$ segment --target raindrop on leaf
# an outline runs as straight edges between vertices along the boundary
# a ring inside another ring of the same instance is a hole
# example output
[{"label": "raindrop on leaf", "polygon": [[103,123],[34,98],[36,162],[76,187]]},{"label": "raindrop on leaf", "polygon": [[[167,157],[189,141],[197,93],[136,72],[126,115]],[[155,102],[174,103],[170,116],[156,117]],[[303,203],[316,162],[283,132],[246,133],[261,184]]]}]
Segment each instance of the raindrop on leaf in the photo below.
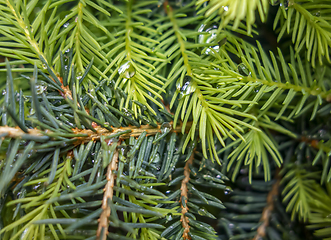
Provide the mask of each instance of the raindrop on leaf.
[{"label": "raindrop on leaf", "polygon": [[82,78],[83,73],[82,72],[78,72],[77,75],[76,79],[79,80]]},{"label": "raindrop on leaf", "polygon": [[248,68],[244,63],[240,63],[237,67],[238,67],[238,73],[239,73],[244,76],[248,76],[252,74],[251,73]]},{"label": "raindrop on leaf", "polygon": [[172,129],[172,125],[168,122],[164,122],[161,126],[161,133],[164,134],[162,133],[167,133],[171,131]]},{"label": "raindrop on leaf", "polygon": [[168,214],[167,216],[166,214],[166,219],[167,221],[171,221],[173,218],[172,214]]},{"label": "raindrop on leaf", "polygon": [[29,114],[32,115],[35,113],[34,107],[33,109],[32,107],[29,111]]},{"label": "raindrop on leaf", "polygon": [[184,85],[183,83],[182,87],[178,81],[176,85],[177,87],[177,89],[180,93],[180,98],[182,98],[190,94],[196,90],[196,89],[191,80],[193,79],[189,76],[185,76],[184,81]]},{"label": "raindrop on leaf", "polygon": [[[203,23],[198,30],[200,32],[206,32],[207,34],[204,33],[204,34],[199,35],[198,42],[201,43],[211,43],[216,40],[217,36],[218,27],[217,26],[213,26],[203,31],[205,26]],[[219,50],[220,46],[224,44],[223,42],[222,44],[220,44],[213,46],[210,47],[205,50],[204,53],[207,54],[213,53],[214,52],[210,49],[214,49],[217,53]]]},{"label": "raindrop on leaf", "polygon": [[45,90],[46,92],[47,86],[44,84],[39,84],[37,85],[36,86],[36,91],[38,95],[41,95]]},{"label": "raindrop on leaf", "polygon": [[118,70],[118,73],[124,77],[127,78],[132,78],[135,74],[136,72],[134,67],[133,66],[131,61],[125,60],[121,63],[121,65]]},{"label": "raindrop on leaf", "polygon": [[129,113],[129,110],[125,108],[123,108],[123,111],[126,116],[132,118],[132,115],[130,111]]}]

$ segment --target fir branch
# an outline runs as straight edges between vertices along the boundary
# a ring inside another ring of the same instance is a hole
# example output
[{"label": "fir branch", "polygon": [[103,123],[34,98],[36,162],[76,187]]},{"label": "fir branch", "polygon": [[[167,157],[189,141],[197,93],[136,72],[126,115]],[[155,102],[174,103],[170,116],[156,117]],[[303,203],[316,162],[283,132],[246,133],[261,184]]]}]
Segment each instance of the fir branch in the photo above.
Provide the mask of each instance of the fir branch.
[{"label": "fir branch", "polygon": [[[72,239],[170,240],[255,239],[310,239],[301,235],[294,217],[296,213],[316,230],[316,236],[327,237],[331,235],[328,216],[331,184],[330,156],[331,148],[329,118],[331,106],[330,66],[323,59],[329,60],[330,3],[325,0],[281,0],[274,24],[281,23],[279,38],[284,38],[286,30],[292,37],[292,43],[279,43],[279,49],[268,54],[263,53],[271,47],[257,35],[265,36],[259,22],[254,23],[258,12],[263,23],[269,8],[268,0],[160,0],[109,1],[101,0],[42,0],[0,0],[0,62],[5,55],[11,62],[0,63],[0,84],[4,90],[0,103],[0,229],[0,238],[5,240]],[[223,205],[231,190],[224,182],[229,180],[224,174],[228,167],[233,179],[236,174],[243,176],[231,184],[234,188],[229,202]],[[282,165],[285,173],[282,181],[271,177],[274,165]],[[274,199],[278,192],[279,184],[284,184],[283,199]],[[317,59],[322,66],[312,67]],[[256,44],[252,43],[248,36],[258,40]],[[214,222],[220,212],[219,225]],[[285,211],[292,213],[292,222]],[[262,25],[271,28],[268,21]],[[307,54],[301,54],[302,49],[307,50]],[[7,71],[7,82],[3,73]]]},{"label": "fir branch", "polygon": [[[315,117],[318,110],[324,101],[330,101],[331,91],[324,78],[316,76],[316,82],[314,79],[315,74],[317,75],[318,71],[314,72],[308,61],[295,60],[295,55],[292,49],[290,49],[291,62],[287,64],[282,53],[278,48],[279,64],[274,54],[270,52],[271,62],[259,42],[258,44],[258,50],[252,48],[244,54],[240,52],[240,56],[243,62],[234,67],[231,61],[226,60],[220,63],[223,72],[230,77],[238,79],[238,83],[232,83],[236,85],[240,82],[245,82],[246,84],[240,87],[234,95],[237,96],[242,94],[241,99],[251,100],[252,101],[244,111],[249,112],[254,107],[257,100],[261,107],[261,111],[257,117],[263,116],[269,110],[273,108],[277,109],[276,120],[282,117],[284,113],[288,113],[287,119],[290,119],[303,113],[309,109],[313,108],[311,119]],[[304,105],[312,95],[317,97],[304,108]],[[273,91],[271,95],[270,91]]]},{"label": "fir branch", "polygon": [[[116,38],[105,45],[103,49],[108,50],[107,58],[111,59],[110,63],[104,71],[104,74],[110,73],[109,79],[113,79],[116,77],[114,88],[120,88],[128,95],[120,104],[120,110],[123,108],[131,108],[136,116],[142,112],[135,102],[139,102],[145,105],[150,112],[154,115],[156,114],[155,110],[151,107],[151,103],[155,104],[160,108],[164,108],[158,99],[162,99],[161,92],[166,92],[162,87],[164,84],[164,78],[151,72],[158,65],[163,62],[167,62],[166,57],[161,53],[157,53],[151,50],[150,45],[159,44],[158,40],[154,39],[154,35],[157,33],[150,21],[145,15],[151,11],[146,6],[152,7],[157,5],[155,1],[145,1],[145,3],[136,5],[129,1],[122,8],[124,13],[118,16],[114,25],[116,26]],[[133,104],[129,103],[133,100]]]},{"label": "fir branch", "polygon": [[279,179],[273,179],[272,181],[266,182],[261,178],[262,174],[256,174],[254,182],[249,184],[246,177],[243,177],[235,182],[236,187],[231,194],[229,201],[224,203],[226,209],[222,210],[221,218],[219,221],[221,239],[235,239],[239,240],[256,239],[265,239],[269,240],[280,239],[291,239],[295,240],[306,239],[299,234],[302,227],[298,226],[294,227],[290,217],[286,214],[285,207],[281,203],[281,199],[278,193],[280,185]]},{"label": "fir branch", "polygon": [[312,208],[312,212],[309,221],[308,229],[313,229],[315,230],[314,235],[317,237],[323,237],[323,239],[327,239],[330,238],[331,234],[331,222],[329,217],[331,213],[331,209],[330,205],[331,199],[331,184],[330,182],[326,184],[326,191],[320,186],[318,186],[318,192],[320,192],[319,196],[312,202],[310,204]]},{"label": "fir branch", "polygon": [[292,212],[292,220],[298,215],[298,219],[305,221],[309,220],[311,213],[311,207],[310,202],[313,202],[314,200],[321,192],[316,192],[317,190],[321,191],[321,189],[317,188],[318,185],[315,179],[318,179],[320,172],[309,172],[302,167],[304,166],[298,166],[295,164],[287,164],[286,168],[283,169],[280,174],[284,175],[283,179],[281,180],[281,184],[287,183],[286,184],[282,193],[284,197],[282,201],[288,203],[286,210]]},{"label": "fir branch", "polygon": [[[327,102],[331,102],[331,91],[326,91],[322,89],[318,86],[316,86],[313,88],[306,87],[286,82],[287,83],[277,82],[271,82],[268,80],[264,80],[256,78],[250,77],[245,78],[241,79],[242,82],[247,83],[258,83],[262,86],[267,86],[285,90],[292,90],[298,93],[305,93],[309,95],[319,97],[327,101]],[[258,86],[257,84],[256,87]]]},{"label": "fir branch", "polygon": [[[31,24],[29,21],[29,14],[31,14],[31,10],[27,11],[25,8],[33,9],[36,6],[31,6],[31,3],[29,4],[19,4],[10,0],[2,0],[0,3],[2,7],[1,14],[1,20],[3,20],[2,27],[0,31],[6,37],[5,39],[11,40],[7,42],[1,42],[1,45],[8,43],[7,47],[14,46],[14,48],[12,51],[8,52],[9,49],[3,49],[4,53],[0,51],[2,55],[22,60],[29,63],[33,65],[40,55],[48,62],[48,60],[50,56],[46,56],[43,50],[43,48],[47,49],[47,41],[44,41],[45,36],[41,36],[37,34],[38,29],[40,31],[41,18],[45,18],[46,13],[49,7],[51,1],[47,1],[47,2],[39,14],[39,18],[35,19]],[[42,69],[42,63],[39,61],[37,61],[38,67]],[[49,24],[48,27],[51,27],[52,24]],[[36,1],[32,4],[36,4]],[[45,29],[42,30],[47,30],[46,26]],[[46,33],[40,33],[43,35]],[[8,14],[4,12],[8,12]]]},{"label": "fir branch", "polygon": [[[190,178],[190,173],[191,171],[189,165],[192,165],[194,157],[194,151],[196,150],[193,150],[193,152],[190,157],[186,162],[184,168],[184,178],[181,183],[181,196],[180,201],[182,210],[181,213],[182,213],[181,218],[182,225],[184,229],[183,235],[183,239],[186,240],[191,240],[191,238],[189,235],[190,230],[189,219],[185,214],[189,211],[189,209],[187,205],[188,198],[188,194],[187,183],[189,182]],[[184,206],[182,202],[185,202],[186,205]]]},{"label": "fir branch", "polygon": [[297,1],[291,0],[286,2],[282,0],[281,4],[274,22],[274,30],[280,21],[281,25],[280,32],[278,36],[278,42],[284,35],[285,31],[292,36],[292,41],[295,46],[295,50],[299,53],[306,45],[307,53],[306,55],[309,62],[310,60],[312,65],[315,68],[315,61],[318,59],[320,65],[323,65],[323,56],[330,62],[329,49],[331,46],[331,33],[330,35],[331,23],[328,16],[330,12],[330,6],[323,0],[314,1],[304,0]]},{"label": "fir branch", "polygon": [[[171,29],[168,31],[174,35],[172,41],[178,40],[178,44],[175,45],[176,49],[172,49],[173,55],[177,56],[178,61],[173,67],[168,76],[168,82],[166,85],[170,84],[175,78],[179,76],[176,86],[177,90],[172,98],[170,106],[172,108],[176,100],[178,95],[180,95],[179,103],[176,110],[174,121],[175,127],[179,118],[183,119],[184,126],[191,114],[193,119],[193,123],[182,150],[184,152],[189,141],[194,139],[197,127],[202,144],[202,151],[205,158],[208,158],[207,153],[207,146],[215,146],[213,135],[215,134],[223,146],[225,146],[222,135],[234,139],[234,136],[229,132],[233,132],[239,138],[244,139],[240,132],[244,132],[242,126],[257,129],[240,119],[245,118],[257,119],[253,115],[241,112],[235,109],[226,109],[221,105],[227,104],[240,108],[244,105],[252,102],[230,99],[226,97],[221,98],[222,93],[226,93],[225,89],[219,90],[215,89],[212,84],[216,82],[215,76],[221,81],[226,78],[222,72],[216,69],[214,63],[209,60],[208,57],[204,58],[195,54],[187,46],[185,33],[180,28],[179,21],[170,5],[166,5],[168,17],[171,22]],[[220,164],[220,160],[214,148],[209,148],[209,156]]]},{"label": "fir branch", "polygon": [[232,166],[236,161],[236,165],[232,174],[232,181],[234,181],[239,173],[242,165],[247,166],[249,170],[248,171],[249,182],[252,183],[253,169],[255,168],[257,173],[261,166],[263,166],[264,177],[266,181],[271,181],[271,173],[269,159],[268,155],[270,155],[276,165],[280,167],[283,162],[280,152],[278,151],[278,147],[275,143],[274,139],[269,136],[265,133],[267,129],[263,129],[260,125],[276,130],[281,131],[286,129],[278,128],[277,130],[276,125],[271,123],[270,120],[262,120],[256,121],[251,124],[260,130],[258,131],[254,129],[250,130],[243,136],[245,141],[238,139],[220,150],[218,153],[223,153],[230,149],[232,152],[228,155],[224,155],[223,159],[225,163],[224,165],[229,172]]},{"label": "fir branch", "polygon": [[251,34],[252,30],[252,26],[255,21],[255,12],[258,8],[259,15],[263,23],[266,19],[266,15],[268,11],[269,7],[269,2],[266,0],[240,1],[242,0],[197,0],[196,5],[200,7],[207,2],[207,6],[202,8],[198,13],[203,13],[208,17],[216,12],[222,16],[222,20],[220,26],[221,28],[227,26],[231,20],[233,24],[232,30],[237,30],[241,20],[245,20],[247,27],[247,33]]},{"label": "fir branch", "polygon": [[[109,201],[112,201],[113,195],[114,190],[113,189],[115,182],[116,176],[114,172],[115,171],[117,170],[118,155],[118,151],[117,148],[113,154],[113,155],[112,159],[107,168],[107,171],[106,176],[107,182],[104,190],[104,194],[101,207],[103,210],[98,221],[99,221],[99,223],[97,233],[97,239],[103,240],[107,239],[109,223],[109,217],[111,213],[111,209],[110,206]],[[117,145],[121,144],[120,143],[119,141]]]},{"label": "fir branch", "polygon": [[[56,204],[50,201],[56,198],[63,189],[63,185],[67,186],[68,183],[72,188],[73,184],[68,180],[68,177],[71,173],[71,168],[70,163],[71,159],[69,156],[65,161],[58,165],[56,176],[56,181],[46,187],[45,192],[41,195],[34,191],[29,197],[24,197],[10,202],[8,205],[20,204],[17,206],[23,209],[30,210],[28,213],[17,220],[1,229],[0,234],[7,231],[9,232],[13,231],[12,238],[10,239],[18,239],[18,237],[23,235],[27,239],[38,238],[40,233],[43,236],[45,236],[45,224],[44,220],[50,218],[57,218],[57,216],[53,215],[53,209]],[[55,231],[55,227],[50,224],[48,224],[51,233],[55,239],[59,239],[59,234],[64,236],[66,235],[63,230],[62,224],[57,224],[58,232]],[[43,183],[47,181],[47,178],[40,178],[35,182]],[[47,172],[46,170],[39,175],[41,176],[45,175]],[[17,232],[15,228],[20,225],[22,226]],[[63,216],[67,216],[66,213],[62,212]],[[32,182],[29,184],[32,185]]]}]

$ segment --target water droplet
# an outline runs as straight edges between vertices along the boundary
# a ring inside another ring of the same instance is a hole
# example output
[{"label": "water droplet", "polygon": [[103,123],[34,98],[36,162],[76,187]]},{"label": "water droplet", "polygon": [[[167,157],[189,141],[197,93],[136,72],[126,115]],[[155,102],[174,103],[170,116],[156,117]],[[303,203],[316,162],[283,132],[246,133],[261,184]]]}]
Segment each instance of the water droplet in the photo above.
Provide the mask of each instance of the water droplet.
[{"label": "water droplet", "polygon": [[[70,52],[70,49],[68,49],[64,51],[67,53]],[[68,58],[66,56],[65,61],[68,61]]]},{"label": "water droplet", "polygon": [[41,182],[39,182],[39,183],[33,186],[33,190],[37,192],[39,189],[40,191],[41,186]]},{"label": "water droplet", "polygon": [[114,141],[114,139],[112,138],[108,139],[105,139],[105,141],[108,146],[112,145],[112,144]]},{"label": "water droplet", "polygon": [[173,218],[172,214],[168,214],[167,216],[166,214],[166,219],[167,221],[171,221]]},{"label": "water droplet", "polygon": [[35,112],[34,108],[30,108],[29,113],[31,115],[33,115]]},{"label": "water droplet", "polygon": [[[198,30],[198,32],[203,32],[204,29],[206,25],[205,24],[201,24],[201,25]],[[199,37],[200,39],[200,36]]]},{"label": "water droplet", "polygon": [[[199,35],[198,42],[201,43],[211,43],[215,41],[217,37],[218,26],[213,26],[209,28],[204,31],[208,34],[203,34]],[[225,44],[224,43],[220,44],[213,46],[210,47],[205,50],[204,53],[207,54],[213,53],[212,49],[217,52],[219,51],[220,45],[221,45]],[[205,27],[205,26],[203,23],[198,30],[199,32],[203,32],[203,30]]]},{"label": "water droplet", "polygon": [[327,137],[328,133],[325,129],[320,129],[318,132],[318,136],[319,138],[323,138]]},{"label": "water droplet", "polygon": [[[288,10],[288,7],[294,4],[288,1],[290,0],[287,0],[284,4],[284,9],[287,10]],[[280,2],[280,6],[283,6],[282,2],[281,4]]]},{"label": "water droplet", "polygon": [[164,134],[162,133],[167,133],[171,131],[172,129],[172,125],[168,122],[164,122],[161,126],[161,133]]},{"label": "water droplet", "polygon": [[164,193],[169,194],[172,192],[169,190],[168,190]]},{"label": "water droplet", "polygon": [[136,73],[135,69],[132,65],[132,62],[127,60],[124,60],[121,64],[121,65],[118,70],[118,73],[124,77],[127,78],[132,78],[135,74]]},{"label": "water droplet", "polygon": [[216,177],[217,179],[221,179],[221,175],[217,175]]},{"label": "water droplet", "polygon": [[190,76],[185,76],[184,81],[184,85],[183,83],[182,87],[178,81],[176,85],[177,87],[177,89],[180,93],[180,99],[190,94],[196,90],[196,88],[193,84],[192,79]]},{"label": "water droplet", "polygon": [[206,216],[207,214],[205,209],[201,208],[198,210],[198,214],[202,216]]},{"label": "water droplet", "polygon": [[31,227],[26,227],[28,228],[25,228],[20,237],[21,240],[24,239],[28,238],[27,237],[27,233],[29,232],[29,228]]},{"label": "water droplet", "polygon": [[232,192],[232,188],[228,186],[225,188],[225,191]]},{"label": "water droplet", "polygon": [[202,178],[197,178],[196,181],[198,183],[203,183],[204,181],[204,179]]},{"label": "water droplet", "polygon": [[244,63],[240,63],[237,67],[238,69],[238,73],[239,73],[244,76],[248,76],[252,74],[251,73],[248,68]]},{"label": "water droplet", "polygon": [[41,95],[45,90],[46,92],[47,87],[48,86],[43,83],[40,84],[36,85],[36,91],[38,95]]},{"label": "water droplet", "polygon": [[68,22],[67,22],[62,26],[66,28],[68,27],[70,23]]},{"label": "water droplet", "polygon": [[314,15],[317,17],[320,17],[321,15],[320,11],[317,11],[317,13],[316,11]]},{"label": "water droplet", "polygon": [[241,169],[240,172],[242,174],[247,174],[247,169]]},{"label": "water droplet", "polygon": [[76,79],[79,80],[82,78],[83,73],[82,72],[78,72],[77,75]]},{"label": "water droplet", "polygon": [[123,107],[123,111],[125,115],[131,118],[132,118],[132,113],[130,113],[128,109],[124,108]]},{"label": "water droplet", "polygon": [[43,69],[47,69],[47,68],[46,64],[42,64]]},{"label": "water droplet", "polygon": [[6,94],[6,90],[4,90],[6,89],[2,90],[2,95],[5,95]]}]

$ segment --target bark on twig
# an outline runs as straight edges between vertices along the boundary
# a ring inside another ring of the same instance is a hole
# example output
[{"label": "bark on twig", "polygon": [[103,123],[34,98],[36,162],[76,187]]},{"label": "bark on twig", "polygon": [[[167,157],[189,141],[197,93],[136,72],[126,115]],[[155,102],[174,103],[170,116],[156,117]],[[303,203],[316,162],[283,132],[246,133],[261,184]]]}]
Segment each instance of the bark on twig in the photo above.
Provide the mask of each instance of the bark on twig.
[{"label": "bark on twig", "polygon": [[274,209],[274,202],[276,197],[278,196],[279,192],[280,179],[278,176],[278,172],[276,175],[276,181],[273,185],[271,190],[268,194],[267,199],[267,204],[262,213],[262,215],[260,221],[262,223],[257,230],[257,233],[253,239],[254,240],[258,240],[263,239],[266,235],[266,229],[269,225],[271,215]]},{"label": "bark on twig", "polygon": [[184,176],[185,176],[181,183],[181,197],[180,201],[182,210],[181,220],[183,228],[184,228],[183,237],[184,240],[191,240],[191,238],[189,235],[190,228],[189,224],[189,220],[187,216],[185,216],[189,209],[187,206],[183,206],[182,201],[183,196],[185,199],[185,203],[187,203],[188,195],[187,183],[189,182],[190,178],[190,170],[189,165],[193,163],[194,155],[194,151],[186,163],[184,169]]},{"label": "bark on twig", "polygon": [[[86,129],[82,130],[77,128],[73,129],[74,134],[86,134],[86,137],[72,137],[77,139],[76,145],[77,145],[91,141],[91,140],[96,141],[100,140],[100,136],[107,136],[123,131],[128,130],[132,132],[121,135],[119,139],[126,139],[132,136],[137,137],[141,135],[145,130],[147,133],[147,135],[154,135],[162,131],[161,125],[158,125],[158,127],[153,127],[149,125],[142,125],[139,127],[132,126],[126,127],[114,128],[110,131],[97,125],[93,128],[95,128],[96,132],[91,131],[93,130]],[[45,135],[42,133],[53,133],[48,130],[44,131],[37,129],[28,129],[28,133],[26,133],[18,127],[0,126],[0,134],[8,133],[7,137],[15,138],[19,138],[26,134],[30,134],[30,135],[39,137]],[[181,132],[182,128],[182,124],[180,124],[171,130],[173,132]],[[188,129],[191,127],[192,123],[188,122],[185,127]],[[172,122],[169,123],[172,124]]]},{"label": "bark on twig", "polygon": [[115,182],[116,175],[112,172],[117,169],[118,157],[118,150],[116,149],[114,153],[111,161],[107,169],[107,173],[106,177],[107,181],[106,185],[104,189],[104,194],[102,202],[102,206],[101,206],[103,210],[101,214],[99,219],[99,223],[97,233],[97,239],[100,240],[106,240],[107,238],[108,232],[109,220],[108,220],[111,213],[111,210],[108,201],[111,201],[113,197],[113,189]]}]

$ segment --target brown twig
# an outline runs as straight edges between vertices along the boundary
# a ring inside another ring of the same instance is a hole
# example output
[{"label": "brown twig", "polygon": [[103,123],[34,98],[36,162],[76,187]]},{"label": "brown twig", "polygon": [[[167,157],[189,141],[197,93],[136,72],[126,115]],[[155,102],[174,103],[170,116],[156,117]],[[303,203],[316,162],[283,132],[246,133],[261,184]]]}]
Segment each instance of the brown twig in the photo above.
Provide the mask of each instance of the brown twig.
[{"label": "brown twig", "polygon": [[100,240],[106,240],[107,238],[108,232],[109,220],[108,219],[111,213],[111,210],[108,201],[111,201],[113,197],[113,189],[115,182],[116,175],[112,172],[117,169],[118,155],[118,150],[116,149],[114,153],[111,161],[109,165],[108,165],[106,177],[107,181],[106,185],[104,189],[104,194],[101,207],[103,210],[98,221],[99,221],[99,223],[97,233],[97,239]]},{"label": "brown twig", "polygon": [[[20,138],[25,134],[27,134],[18,127],[12,127],[4,126],[0,126],[0,134],[3,134],[7,133],[8,135],[4,137],[16,138]],[[38,129],[28,129],[28,134],[29,134],[33,136],[39,136],[37,137],[43,136],[42,131]]]},{"label": "brown twig", "polygon": [[273,185],[271,190],[268,194],[267,199],[267,204],[265,208],[263,210],[262,215],[260,221],[262,224],[258,227],[257,232],[257,233],[253,239],[254,240],[259,240],[265,238],[266,234],[266,229],[269,225],[270,219],[272,212],[274,209],[274,202],[276,197],[278,196],[279,192],[280,179],[278,174],[279,170],[278,170],[276,174],[276,181]]},{"label": "brown twig", "polygon": [[72,95],[72,93],[69,87],[70,86],[64,86],[63,82],[63,78],[59,76],[57,76],[62,85],[61,86],[61,90],[62,88],[63,92],[59,91],[59,92],[61,95],[62,96],[65,98],[69,98],[69,99],[73,100]]},{"label": "brown twig", "polygon": [[303,136],[297,140],[301,141],[299,142],[304,142],[311,146],[312,147],[318,150],[322,150],[326,153],[330,152],[331,148],[330,150],[331,141],[325,142],[322,140],[319,141],[318,139],[310,138],[306,136]]},{"label": "brown twig", "polygon": [[[75,134],[86,134],[89,136],[87,137],[78,137],[77,139],[81,141],[79,144],[82,142],[87,142],[91,140],[95,141],[100,139],[100,136],[106,136],[117,133],[122,131],[131,130],[131,132],[129,133],[123,134],[119,137],[122,139],[126,139],[132,136],[134,137],[138,137],[139,136],[145,131],[147,132],[147,136],[154,135],[162,131],[162,125],[159,124],[157,127],[153,127],[149,125],[142,125],[139,127],[131,126],[127,127],[113,128],[113,132],[99,126],[95,127],[95,128],[97,132],[92,132],[94,131],[90,130],[73,129]],[[170,130],[173,132],[181,132],[182,128],[182,127],[181,123],[180,125]],[[193,123],[189,122],[186,125],[186,129],[190,128],[192,124]],[[170,124],[172,125],[172,121]]]},{"label": "brown twig", "polygon": [[[181,183],[181,197],[180,201],[182,210],[181,220],[183,228],[184,228],[183,237],[184,240],[191,240],[191,238],[189,235],[190,228],[189,224],[189,220],[187,216],[185,216],[189,209],[186,204],[187,203],[188,195],[187,183],[189,182],[190,178],[190,170],[189,165],[193,163],[194,155],[194,151],[186,163],[184,169],[184,176],[185,176]],[[182,201],[183,196],[185,199],[185,205],[187,206],[183,206]]]},{"label": "brown twig", "polygon": [[[79,128],[72,129],[75,134],[85,134],[88,136],[80,137],[72,137],[78,140],[74,143],[77,145],[91,141],[91,140],[96,141],[100,140],[100,136],[107,136],[123,131],[127,130],[131,130],[131,133],[122,134],[119,139],[126,139],[132,136],[135,137],[140,136],[145,130],[147,133],[147,135],[154,135],[162,131],[161,125],[158,125],[158,127],[153,127],[149,125],[143,125],[139,127],[134,127],[134,126],[115,128],[111,131],[108,130],[99,126],[95,126],[96,133],[88,129],[77,129]],[[53,133],[47,130],[45,132],[41,130],[37,129],[28,129],[28,133],[26,133],[18,127],[0,126],[0,134],[7,133],[9,134],[4,137],[18,138],[22,137],[24,134],[29,134],[33,136],[38,136],[38,137],[46,135],[43,133]],[[181,132],[182,128],[181,124],[171,130],[173,132]],[[192,124],[190,121],[186,125],[186,129],[190,128]]]}]

